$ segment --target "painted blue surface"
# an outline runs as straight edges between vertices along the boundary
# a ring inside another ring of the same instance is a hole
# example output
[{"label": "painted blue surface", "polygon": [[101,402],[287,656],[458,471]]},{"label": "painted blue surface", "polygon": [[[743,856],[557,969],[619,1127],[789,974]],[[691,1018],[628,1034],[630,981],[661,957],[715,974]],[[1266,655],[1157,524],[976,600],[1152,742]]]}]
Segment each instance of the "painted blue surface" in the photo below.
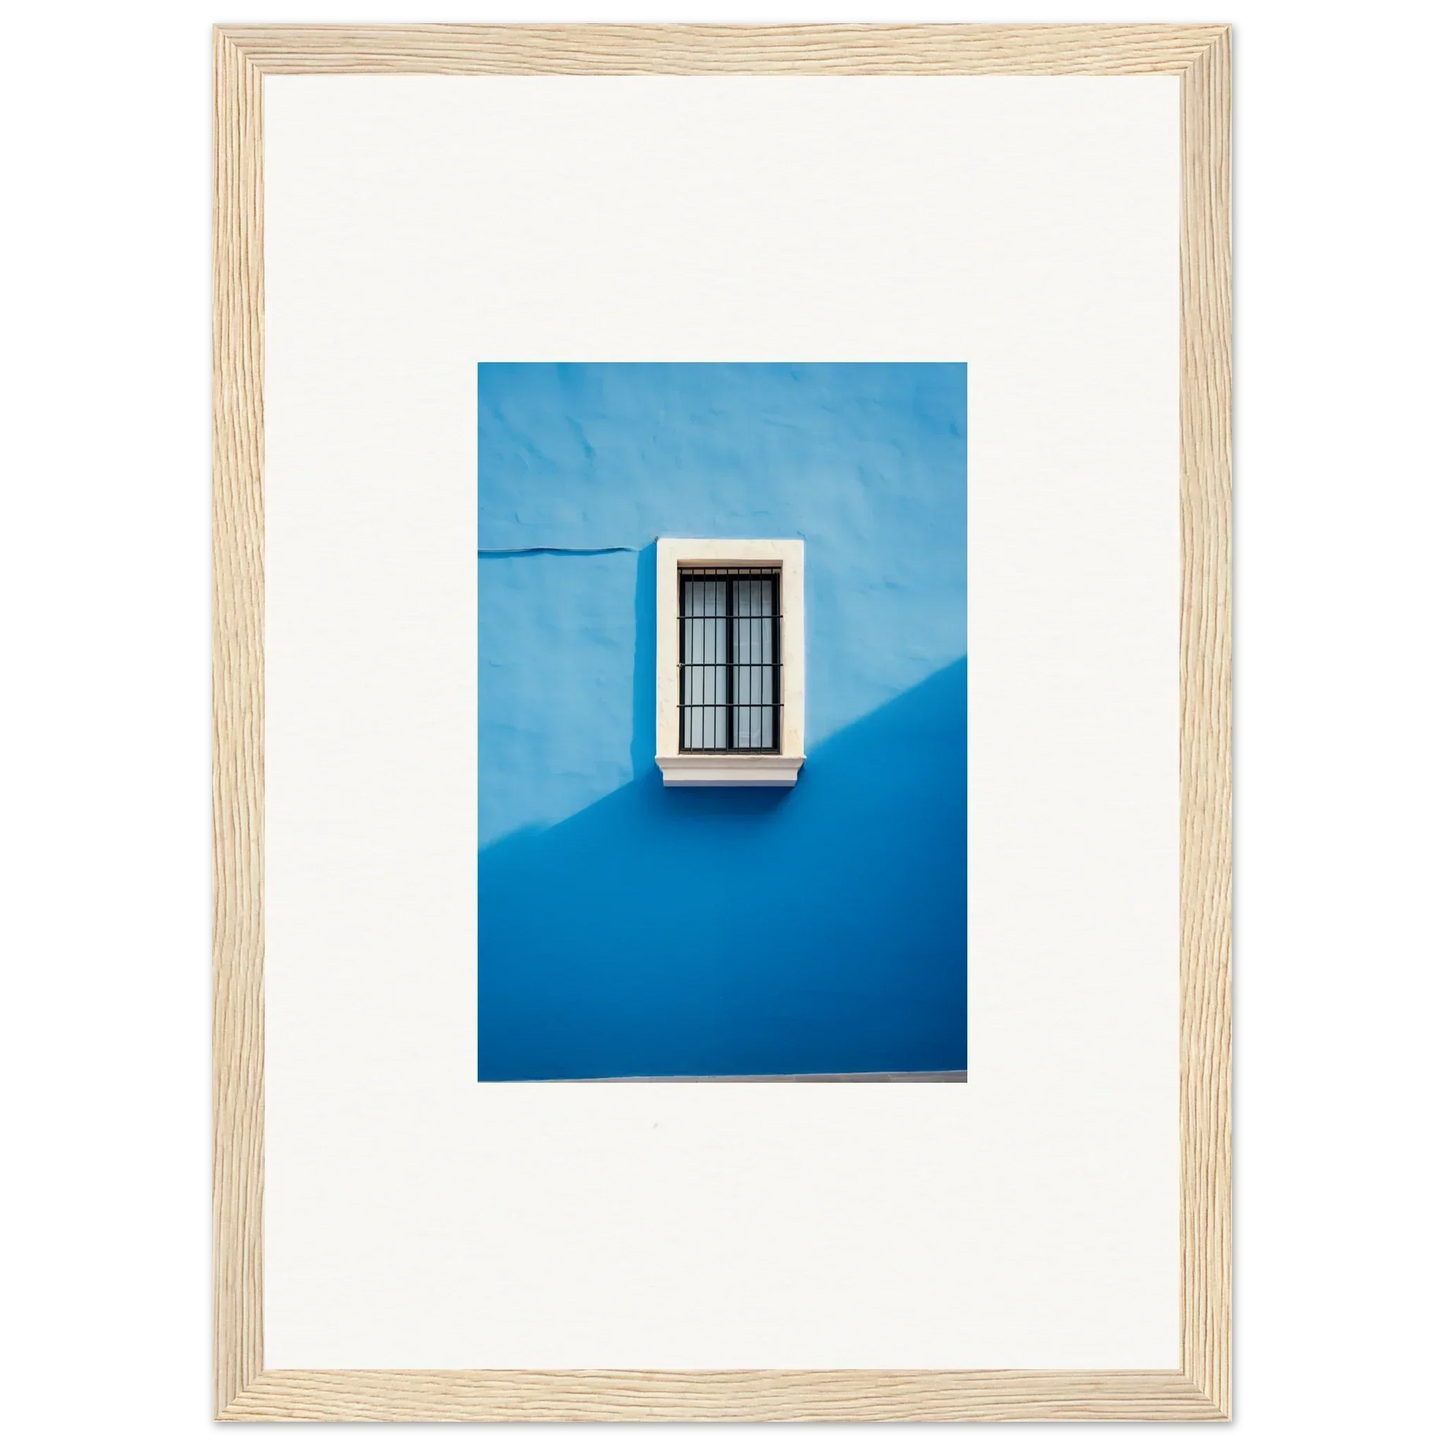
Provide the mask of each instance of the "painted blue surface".
[{"label": "painted blue surface", "polygon": [[[962,365],[649,365],[479,366],[479,1077],[483,1079],[931,1070],[966,1068],[965,865],[966,591],[965,371]],[[804,537],[806,541],[808,759],[795,790],[663,790],[654,762],[656,536]]]},{"label": "painted blue surface", "polygon": [[478,375],[479,549],[643,547],[660,536],[806,538],[809,657],[809,739],[826,737],[965,652],[965,368],[961,365],[837,364],[785,365],[645,364],[518,365],[481,365]]}]

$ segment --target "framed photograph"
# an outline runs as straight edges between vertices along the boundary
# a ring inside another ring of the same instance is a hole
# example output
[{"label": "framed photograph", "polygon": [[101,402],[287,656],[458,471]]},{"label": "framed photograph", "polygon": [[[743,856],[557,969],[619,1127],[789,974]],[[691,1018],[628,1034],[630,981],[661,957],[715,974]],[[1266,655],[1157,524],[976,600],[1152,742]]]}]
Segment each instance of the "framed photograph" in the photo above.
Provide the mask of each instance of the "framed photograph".
[{"label": "framed photograph", "polygon": [[219,26],[215,32],[215,1412],[221,1420],[1222,1420],[1230,1415],[1230,68],[1226,26]]}]

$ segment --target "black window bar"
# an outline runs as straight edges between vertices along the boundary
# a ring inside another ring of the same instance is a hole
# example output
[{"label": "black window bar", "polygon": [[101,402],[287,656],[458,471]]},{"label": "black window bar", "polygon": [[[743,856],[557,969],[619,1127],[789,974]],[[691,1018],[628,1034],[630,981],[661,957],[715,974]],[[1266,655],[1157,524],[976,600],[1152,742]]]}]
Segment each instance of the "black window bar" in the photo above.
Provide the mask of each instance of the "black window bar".
[{"label": "black window bar", "polygon": [[780,566],[741,567],[716,566],[679,568],[679,677],[680,751],[779,753],[781,728]]}]

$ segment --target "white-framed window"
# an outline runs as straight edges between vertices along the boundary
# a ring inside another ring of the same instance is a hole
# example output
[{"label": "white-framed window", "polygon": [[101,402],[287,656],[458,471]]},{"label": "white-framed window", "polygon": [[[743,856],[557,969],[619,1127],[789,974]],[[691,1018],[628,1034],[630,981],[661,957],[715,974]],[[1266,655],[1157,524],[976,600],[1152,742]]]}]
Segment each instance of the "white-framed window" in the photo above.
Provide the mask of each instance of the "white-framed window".
[{"label": "white-framed window", "polygon": [[803,541],[797,540],[663,538],[657,542],[657,761],[665,786],[792,786],[803,763],[804,711]]}]

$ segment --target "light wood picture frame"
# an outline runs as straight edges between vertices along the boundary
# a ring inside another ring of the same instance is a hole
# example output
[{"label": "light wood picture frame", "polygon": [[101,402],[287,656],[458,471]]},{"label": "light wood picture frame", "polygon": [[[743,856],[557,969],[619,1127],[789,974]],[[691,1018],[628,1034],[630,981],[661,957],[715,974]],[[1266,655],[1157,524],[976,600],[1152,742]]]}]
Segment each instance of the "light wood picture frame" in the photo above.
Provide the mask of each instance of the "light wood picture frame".
[{"label": "light wood picture frame", "polygon": [[[215,28],[214,258],[214,1379],[218,1420],[1218,1420],[1230,1417],[1231,1126],[1230,37],[1225,25],[877,26],[445,26],[225,26]],[[1181,115],[1180,682],[1180,1328],[1178,1368],[1159,1371],[770,1371],[267,1370],[263,1366],[263,847],[263,78],[266,74],[482,74],[1177,75]]]}]

